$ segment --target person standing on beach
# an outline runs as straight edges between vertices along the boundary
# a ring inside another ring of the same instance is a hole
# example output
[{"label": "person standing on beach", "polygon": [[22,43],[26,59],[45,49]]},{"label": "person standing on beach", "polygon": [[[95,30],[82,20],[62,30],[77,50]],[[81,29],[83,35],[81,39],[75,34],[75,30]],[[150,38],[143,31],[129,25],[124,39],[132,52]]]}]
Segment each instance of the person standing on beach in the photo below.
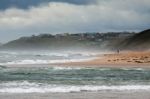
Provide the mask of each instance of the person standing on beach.
[{"label": "person standing on beach", "polygon": [[118,50],[117,48],[117,54],[121,53],[120,52],[119,48]]}]

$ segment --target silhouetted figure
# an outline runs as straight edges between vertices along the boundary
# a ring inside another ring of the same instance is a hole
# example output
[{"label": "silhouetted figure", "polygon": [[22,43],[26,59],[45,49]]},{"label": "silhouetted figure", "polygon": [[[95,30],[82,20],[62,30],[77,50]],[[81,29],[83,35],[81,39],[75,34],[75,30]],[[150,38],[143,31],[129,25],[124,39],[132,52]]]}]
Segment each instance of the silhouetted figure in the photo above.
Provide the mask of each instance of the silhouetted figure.
[{"label": "silhouetted figure", "polygon": [[119,48],[118,50],[117,48],[117,54],[121,53],[120,52]]}]

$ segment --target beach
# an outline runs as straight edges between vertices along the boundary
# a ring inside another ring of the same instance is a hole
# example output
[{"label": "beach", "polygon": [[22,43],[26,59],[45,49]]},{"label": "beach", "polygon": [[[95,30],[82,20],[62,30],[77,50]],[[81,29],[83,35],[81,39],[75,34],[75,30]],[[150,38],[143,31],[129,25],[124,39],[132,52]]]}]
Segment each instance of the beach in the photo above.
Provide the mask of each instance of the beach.
[{"label": "beach", "polygon": [[0,99],[150,99],[150,0],[0,0]]},{"label": "beach", "polygon": [[0,94],[0,98],[3,99],[144,99],[142,98],[146,99],[150,99],[149,91],[135,91],[137,92],[131,91],[120,91],[122,92],[114,91],[103,91],[101,92],[88,92],[72,93],[38,93],[22,94]]},{"label": "beach", "polygon": [[[150,56],[150,52],[146,51],[142,52],[121,52],[119,53],[113,52],[97,54],[85,53],[77,53],[73,54],[63,53],[35,53],[31,52],[30,55],[28,52],[20,53],[10,51],[12,52],[1,52],[2,58],[1,56],[0,77],[0,98],[5,99],[48,99],[101,99],[99,98],[106,99],[140,99],[144,97],[144,99],[150,99],[149,91],[150,93],[150,62],[149,64]],[[7,61],[3,61],[3,57],[5,57]]]},{"label": "beach", "polygon": [[109,54],[105,54],[97,55],[96,58],[91,60],[79,62],[71,62],[59,64],[56,63],[55,65],[64,66],[74,66],[93,67],[91,66],[96,67],[105,67],[118,68],[122,67],[123,69],[123,67],[128,68],[149,68],[150,66],[150,52],[148,51],[144,51],[134,52],[124,51],[126,52],[115,53]]},{"label": "beach", "polygon": [[110,52],[103,54],[96,54],[93,56],[89,56],[88,59],[83,59],[69,60],[71,59],[65,60],[60,60],[52,62],[45,62],[43,64],[41,60],[40,62],[42,63],[37,63],[38,61],[34,63],[31,62],[27,60],[27,63],[25,59],[25,63],[21,63],[15,64],[17,63],[7,64],[4,66],[9,67],[97,67],[119,68],[150,68],[150,51],[125,51],[118,53],[114,52]]}]

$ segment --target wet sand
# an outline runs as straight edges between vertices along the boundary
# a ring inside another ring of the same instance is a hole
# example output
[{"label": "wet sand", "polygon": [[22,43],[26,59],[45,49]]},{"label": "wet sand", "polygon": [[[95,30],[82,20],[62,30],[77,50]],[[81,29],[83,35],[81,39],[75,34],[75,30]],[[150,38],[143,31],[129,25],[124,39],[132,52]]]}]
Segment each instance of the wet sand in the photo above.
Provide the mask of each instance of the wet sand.
[{"label": "wet sand", "polygon": [[131,67],[142,68],[150,68],[150,52],[148,51],[144,52],[123,52],[119,53],[109,54],[98,55],[97,58],[96,58],[92,60],[81,62],[71,62],[67,63],[57,64],[55,65],[64,66],[62,65],[69,66],[80,66],[89,67],[93,66],[98,67],[113,67],[111,68],[115,67],[113,68],[118,67],[124,67],[131,68],[129,67],[133,68]]},{"label": "wet sand", "polygon": [[148,91],[135,91],[137,92],[133,91],[103,91],[99,92],[89,92],[73,93],[37,93],[21,94],[8,94],[4,93],[6,94],[1,93],[0,95],[0,99],[144,99],[142,98],[146,99],[150,99],[150,94],[149,94],[150,92]]},{"label": "wet sand", "polygon": [[11,65],[7,65],[7,67],[102,67],[106,68],[104,67],[113,68],[150,68],[150,51],[139,52],[135,52],[136,51],[132,52],[123,52],[119,53],[105,54],[97,55],[96,58],[95,58],[91,60],[79,62],[73,62],[61,63],[45,64],[19,64]]}]

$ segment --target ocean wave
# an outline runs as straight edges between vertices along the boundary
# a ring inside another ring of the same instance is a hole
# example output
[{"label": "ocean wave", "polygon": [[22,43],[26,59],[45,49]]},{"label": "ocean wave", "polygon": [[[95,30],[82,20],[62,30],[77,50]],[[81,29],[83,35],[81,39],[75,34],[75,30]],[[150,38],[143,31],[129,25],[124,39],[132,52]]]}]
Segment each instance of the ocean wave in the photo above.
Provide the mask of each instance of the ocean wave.
[{"label": "ocean wave", "polygon": [[52,67],[53,70],[75,70],[86,69],[90,69],[88,68],[76,67],[61,67],[55,66],[57,67]]},{"label": "ocean wave", "polygon": [[112,90],[119,91],[129,91],[146,90],[150,90],[150,85],[117,85],[113,86],[101,85],[98,86],[94,85],[54,85],[39,83],[33,83],[26,81],[22,81],[24,82],[18,82],[2,83],[0,85],[0,93],[47,93],[49,92],[54,93],[59,92],[63,93],[74,92],[91,91],[97,92],[98,91],[108,91],[106,90],[110,91]]},{"label": "ocean wave", "polygon": [[145,71],[147,69],[141,68],[121,68],[121,70],[130,71],[130,70],[139,71]]},{"label": "ocean wave", "polygon": [[4,63],[0,63],[0,65],[17,65],[15,64],[19,65],[32,64],[47,64],[60,63],[74,62],[79,62],[86,61],[94,59],[95,58],[87,58],[85,59],[66,59],[52,60],[38,60],[40,59],[32,60],[18,60]]},{"label": "ocean wave", "polygon": [[18,51],[20,52],[12,51],[0,51],[0,54],[4,55],[2,54],[7,55],[5,54],[10,55],[29,55],[38,56],[36,55],[45,56],[62,56],[66,57],[73,56],[85,56],[86,57],[91,56],[95,56],[99,54],[103,54],[102,53],[98,53],[86,52],[56,52],[42,51],[33,51],[35,52],[31,51],[30,52],[26,51]]}]

